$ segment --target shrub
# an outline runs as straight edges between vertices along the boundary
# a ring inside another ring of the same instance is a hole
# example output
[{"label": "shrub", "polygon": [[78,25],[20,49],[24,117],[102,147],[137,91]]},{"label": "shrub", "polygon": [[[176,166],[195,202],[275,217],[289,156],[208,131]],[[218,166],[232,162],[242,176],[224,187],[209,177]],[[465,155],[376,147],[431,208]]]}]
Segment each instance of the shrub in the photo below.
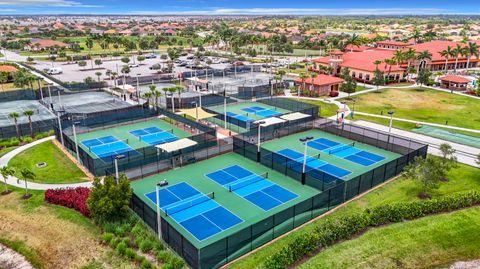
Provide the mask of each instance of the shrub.
[{"label": "shrub", "polygon": [[145,258],[141,255],[136,254],[135,257],[135,261],[139,262],[140,264]]},{"label": "shrub", "polygon": [[127,244],[126,243],[122,241],[123,242],[121,242],[117,245],[116,250],[118,253],[123,255],[123,253],[124,255],[127,247]]},{"label": "shrub", "polygon": [[176,269],[180,269],[184,268],[185,264],[185,262],[180,258],[176,256],[172,256],[168,264],[170,264],[171,268]]},{"label": "shrub", "polygon": [[116,184],[116,180],[112,176],[108,176],[103,179],[103,185],[100,178],[94,178],[93,187],[88,198],[88,203],[92,218],[101,223],[107,220],[120,220],[126,218],[130,212],[129,207],[130,200],[132,193],[130,186],[130,182],[126,176],[122,175],[119,180],[119,184]]},{"label": "shrub", "polygon": [[141,241],[139,245],[138,245],[140,250],[145,253],[148,252],[153,249],[153,245],[151,241],[149,239],[145,239]]},{"label": "shrub", "polygon": [[146,230],[144,226],[141,222],[142,221],[138,221],[132,229],[131,232],[134,236],[138,238],[139,237],[145,237],[146,235]]},{"label": "shrub", "polygon": [[134,249],[130,248],[126,248],[125,251],[125,256],[131,259],[134,259],[136,255],[136,253]]},{"label": "shrub", "polygon": [[102,241],[106,243],[108,243],[113,239],[114,235],[111,233],[104,233],[102,236]]},{"label": "shrub", "polygon": [[116,226],[114,231],[115,235],[120,236],[118,237],[123,237],[126,233],[128,230],[129,229],[128,224],[121,224]]},{"label": "shrub", "polygon": [[165,250],[162,250],[161,252],[160,250],[156,257],[158,261],[162,262],[163,263],[167,263],[169,262],[172,255],[171,253]]},{"label": "shrub", "polygon": [[86,217],[90,217],[90,211],[87,205],[87,200],[89,196],[90,192],[89,188],[82,187],[78,187],[73,189],[72,188],[60,189],[48,189],[45,193],[44,197],[45,201],[49,203],[63,206],[74,209],[78,211]]},{"label": "shrub", "polygon": [[463,193],[455,194],[432,200],[418,201],[407,203],[399,203],[383,205],[368,209],[363,212],[326,220],[317,225],[313,231],[314,232],[298,234],[292,241],[275,253],[267,258],[264,263],[264,268],[285,268],[290,265],[301,259],[306,255],[317,249],[329,246],[340,240],[345,240],[365,230],[369,227],[410,220],[437,213],[448,212],[459,209],[480,204],[480,193],[473,191]]},{"label": "shrub", "polygon": [[113,237],[110,241],[109,243],[112,248],[116,248],[117,245],[119,240],[115,237]]},{"label": "shrub", "polygon": [[141,263],[142,267],[148,269],[152,267],[152,264],[147,259],[143,259]]},{"label": "shrub", "polygon": [[153,241],[153,250],[158,253],[160,251],[164,250],[165,248],[165,247],[161,241],[157,240]]}]

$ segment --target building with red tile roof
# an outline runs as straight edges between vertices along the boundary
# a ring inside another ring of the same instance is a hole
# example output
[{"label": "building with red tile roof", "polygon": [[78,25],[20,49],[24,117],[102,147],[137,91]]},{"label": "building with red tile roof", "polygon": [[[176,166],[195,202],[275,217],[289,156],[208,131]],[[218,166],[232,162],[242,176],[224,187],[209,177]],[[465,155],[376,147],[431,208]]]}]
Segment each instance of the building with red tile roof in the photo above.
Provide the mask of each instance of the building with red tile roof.
[{"label": "building with red tile roof", "polygon": [[19,70],[15,67],[10,65],[0,65],[0,72],[13,73],[17,72]]},{"label": "building with red tile roof", "polygon": [[32,39],[29,44],[25,45],[24,50],[31,51],[39,51],[47,49],[51,47],[55,47],[55,46],[63,48],[67,48],[69,45],[63,42],[57,40],[45,39]]},{"label": "building with red tile roof", "polygon": [[328,95],[332,91],[338,91],[340,86],[344,81],[342,78],[327,75],[323,74],[319,74],[316,78],[308,78],[304,81],[300,78],[295,80],[295,82],[299,87],[303,89],[305,83],[305,89],[307,89],[314,92],[318,95]]},{"label": "building with red tile roof", "polygon": [[467,85],[472,81],[462,76],[454,75],[445,75],[447,76],[440,77],[439,80],[441,84],[440,86],[447,89],[459,91],[463,91],[467,89]]}]

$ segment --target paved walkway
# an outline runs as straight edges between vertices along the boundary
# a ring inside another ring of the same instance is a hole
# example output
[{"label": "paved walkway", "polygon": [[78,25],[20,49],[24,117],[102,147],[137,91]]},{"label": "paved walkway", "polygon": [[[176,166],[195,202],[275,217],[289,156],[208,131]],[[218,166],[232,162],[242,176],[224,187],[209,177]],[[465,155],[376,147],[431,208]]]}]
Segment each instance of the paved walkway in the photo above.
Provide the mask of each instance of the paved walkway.
[{"label": "paved walkway", "polygon": [[[93,182],[91,181],[78,183],[60,184],[53,184],[39,183],[27,181],[27,185],[29,189],[36,190],[58,189],[65,188],[88,187],[92,187]],[[15,156],[29,148],[44,142],[55,139],[55,136],[50,136],[19,147],[12,151],[6,154],[0,158],[0,168],[6,166],[11,159]],[[17,178],[13,176],[9,176],[6,181],[8,185],[14,186],[20,188],[25,188],[25,181]],[[3,183],[4,181],[3,177],[0,173],[0,178]]]},{"label": "paved walkway", "polygon": [[[476,162],[476,156],[480,153],[480,149],[473,147],[444,140],[416,133],[395,128],[392,128],[392,133],[418,141],[429,145],[428,153],[439,156],[440,154],[438,149],[440,144],[447,143],[451,145],[456,151],[455,155],[460,163],[462,163],[476,167],[480,167]],[[384,125],[379,124],[361,120],[357,120],[353,124],[365,127],[386,132],[388,132],[389,127]]]}]

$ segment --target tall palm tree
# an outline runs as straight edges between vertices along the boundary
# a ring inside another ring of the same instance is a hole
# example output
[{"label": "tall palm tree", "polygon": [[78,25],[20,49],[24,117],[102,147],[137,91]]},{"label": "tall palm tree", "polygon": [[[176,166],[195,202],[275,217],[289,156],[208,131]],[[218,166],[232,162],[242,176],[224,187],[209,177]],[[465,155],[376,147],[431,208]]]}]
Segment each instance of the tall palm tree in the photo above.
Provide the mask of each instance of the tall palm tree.
[{"label": "tall palm tree", "polygon": [[446,46],[448,47],[444,50],[440,52],[440,55],[445,58],[445,65],[444,72],[446,75],[448,68],[448,61],[450,57],[453,53],[453,50],[451,46]]},{"label": "tall palm tree", "polygon": [[150,105],[154,102],[150,103],[150,99],[152,98],[152,93],[150,92],[146,92],[143,94],[143,98],[145,98],[149,104],[149,108],[150,106]]},{"label": "tall palm tree", "polygon": [[[302,72],[301,74],[300,72],[299,78],[302,80],[303,88],[301,89],[305,90],[306,86],[306,84],[305,80],[310,77],[308,73],[304,72]],[[297,97],[299,98],[300,94],[300,90],[301,92],[300,88],[297,93]]]},{"label": "tall palm tree", "polygon": [[27,110],[23,112],[23,115],[27,117],[28,117],[30,132],[32,139],[33,137],[33,126],[31,117],[34,115],[34,111],[32,110]]},{"label": "tall palm tree", "polygon": [[349,37],[345,43],[345,46],[350,45],[351,45],[351,49],[350,52],[353,52],[353,46],[358,45],[359,45],[361,40],[360,40],[359,36],[354,33],[353,35]]},{"label": "tall palm tree", "polygon": [[404,52],[405,60],[407,60],[407,69],[409,69],[411,64],[411,61],[415,59],[416,55],[416,50],[412,48],[409,48],[408,50]]},{"label": "tall palm tree", "polygon": [[20,114],[16,112],[11,112],[9,115],[10,118],[14,120],[14,122],[16,130],[17,136],[20,137],[20,133],[18,123],[18,119],[20,116]]},{"label": "tall palm tree", "polygon": [[311,74],[310,72],[310,78],[312,79],[312,83],[310,87],[310,95],[312,94],[313,90],[313,86],[314,82],[313,84],[315,78],[319,76],[318,75],[316,72],[312,72]]},{"label": "tall palm tree", "polygon": [[177,92],[177,87],[175,86],[173,87],[168,87],[167,90],[171,95],[171,100],[172,112],[175,112],[174,99],[174,93]]},{"label": "tall palm tree", "polygon": [[3,93],[4,91],[4,83],[6,83],[8,81],[9,75],[7,72],[0,72],[0,83],[2,90]]},{"label": "tall palm tree", "polygon": [[405,59],[405,55],[404,52],[400,50],[396,50],[394,53],[394,55],[392,59],[393,60],[396,62],[397,66],[399,66],[401,62],[402,63]]},{"label": "tall palm tree", "polygon": [[383,62],[380,60],[376,60],[372,63],[376,65],[376,69],[378,70],[378,66]]},{"label": "tall palm tree", "polygon": [[475,56],[478,60],[479,56],[479,47],[477,43],[469,42],[467,46],[466,45],[465,50],[467,57],[467,71],[469,70],[469,66],[470,62],[472,56]]},{"label": "tall palm tree", "polygon": [[28,192],[28,188],[27,181],[31,181],[35,180],[36,176],[34,172],[27,168],[23,168],[20,172],[21,175],[24,180],[25,186],[25,194],[22,198],[27,199],[31,197],[30,193],[29,195]]},{"label": "tall palm tree", "polygon": [[454,72],[457,73],[457,70],[458,60],[461,55],[464,55],[464,48],[459,44],[458,43],[454,49],[453,48],[453,53],[455,57],[455,59]]},{"label": "tall palm tree", "polygon": [[8,165],[1,168],[0,169],[0,173],[3,177],[4,178],[5,190],[2,194],[3,195],[9,194],[11,192],[8,188],[7,179],[8,177],[13,175],[15,174],[15,170],[13,167],[9,167]]}]

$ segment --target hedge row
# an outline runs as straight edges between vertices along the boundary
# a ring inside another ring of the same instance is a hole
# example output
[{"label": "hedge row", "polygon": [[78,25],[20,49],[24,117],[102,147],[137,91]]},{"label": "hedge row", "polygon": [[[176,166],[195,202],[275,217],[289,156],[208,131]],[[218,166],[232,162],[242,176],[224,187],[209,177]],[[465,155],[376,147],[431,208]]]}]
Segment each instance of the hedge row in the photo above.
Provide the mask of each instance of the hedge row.
[{"label": "hedge row", "polygon": [[78,211],[86,217],[90,217],[90,211],[87,204],[87,200],[89,196],[90,189],[85,187],[76,187],[78,188],[55,189],[49,189],[45,191],[44,198],[46,202],[74,209]]},{"label": "hedge row", "polygon": [[319,224],[312,232],[302,234],[297,236],[287,245],[266,259],[264,263],[264,267],[269,269],[284,268],[293,264],[315,250],[332,245],[340,240],[345,240],[371,227],[410,220],[434,214],[447,212],[477,205],[480,205],[480,193],[473,191],[445,196],[437,199],[421,201],[398,203],[383,205],[357,213],[341,217],[328,219]]}]

